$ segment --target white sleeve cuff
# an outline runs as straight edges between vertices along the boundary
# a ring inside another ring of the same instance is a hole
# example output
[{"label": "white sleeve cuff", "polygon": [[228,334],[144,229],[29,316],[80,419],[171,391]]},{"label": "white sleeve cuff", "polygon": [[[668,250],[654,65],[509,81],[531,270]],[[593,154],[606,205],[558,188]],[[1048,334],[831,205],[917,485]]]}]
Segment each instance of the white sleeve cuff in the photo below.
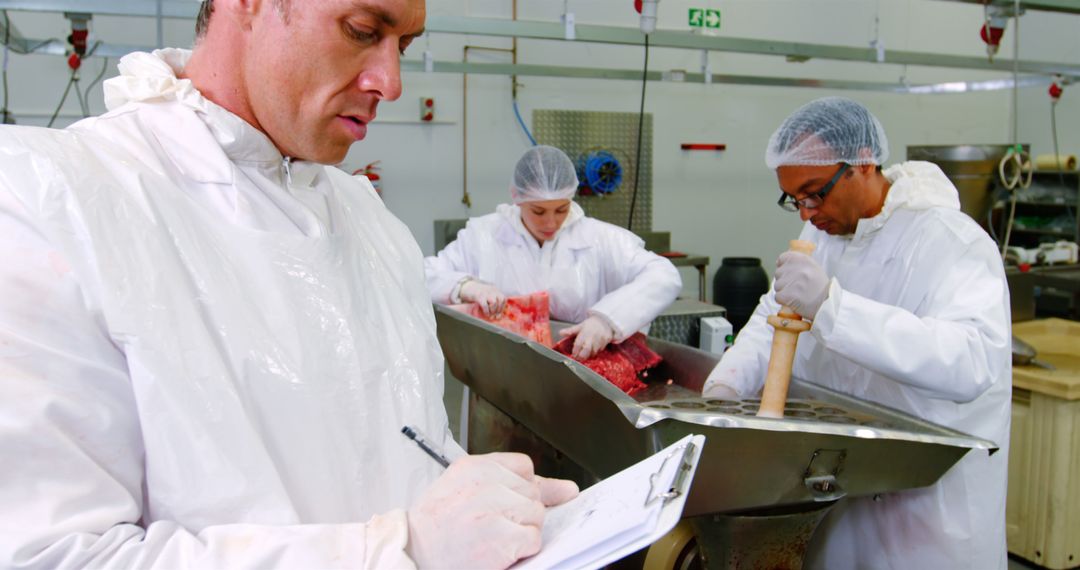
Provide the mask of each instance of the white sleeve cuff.
[{"label": "white sleeve cuff", "polygon": [[463,302],[460,296],[461,290],[464,284],[474,279],[473,277],[467,275],[461,279],[452,287],[449,297],[452,304],[459,304]]},{"label": "white sleeve cuff", "polygon": [[836,325],[836,322],[839,317],[844,293],[836,278],[831,278],[829,286],[829,292],[827,297],[819,309],[813,321],[810,331],[819,342],[826,346],[826,338],[830,336]]},{"label": "white sleeve cuff", "polygon": [[612,318],[605,314],[597,310],[589,309],[586,313],[591,317],[596,317],[601,320],[610,327],[614,334],[613,341],[617,343],[620,343],[628,338],[636,331],[633,331],[629,334],[625,334],[618,325],[614,322]]}]

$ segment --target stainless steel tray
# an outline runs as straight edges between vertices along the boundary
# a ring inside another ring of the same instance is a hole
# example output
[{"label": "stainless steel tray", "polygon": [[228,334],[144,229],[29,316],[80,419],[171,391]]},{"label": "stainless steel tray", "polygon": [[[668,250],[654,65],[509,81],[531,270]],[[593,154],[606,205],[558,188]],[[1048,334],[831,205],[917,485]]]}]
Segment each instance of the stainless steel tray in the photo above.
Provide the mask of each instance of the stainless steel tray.
[{"label": "stainless steel tray", "polygon": [[648,344],[666,360],[649,374],[653,386],[632,398],[574,359],[479,320],[436,305],[439,338],[451,372],[477,395],[596,477],[607,477],[691,433],[706,434],[706,444],[684,513],[685,517],[833,500],[845,496],[864,495],[931,485],[968,451],[994,452],[995,444],[807,382],[793,380],[787,418],[775,419],[755,417],[757,400],[726,401],[699,397],[702,384],[718,360],[714,354],[651,338]]}]

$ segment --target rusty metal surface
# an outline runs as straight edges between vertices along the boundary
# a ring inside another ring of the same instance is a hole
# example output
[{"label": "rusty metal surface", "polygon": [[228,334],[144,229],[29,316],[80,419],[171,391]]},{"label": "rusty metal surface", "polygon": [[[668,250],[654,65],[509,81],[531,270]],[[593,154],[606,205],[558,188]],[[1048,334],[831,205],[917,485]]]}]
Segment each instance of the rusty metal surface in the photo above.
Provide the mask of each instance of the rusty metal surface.
[{"label": "rusty metal surface", "polygon": [[800,570],[810,541],[818,525],[831,508],[834,503],[815,504],[810,508],[737,515],[714,515],[694,518],[689,520],[694,529],[699,551],[703,557],[704,566],[710,570]]}]

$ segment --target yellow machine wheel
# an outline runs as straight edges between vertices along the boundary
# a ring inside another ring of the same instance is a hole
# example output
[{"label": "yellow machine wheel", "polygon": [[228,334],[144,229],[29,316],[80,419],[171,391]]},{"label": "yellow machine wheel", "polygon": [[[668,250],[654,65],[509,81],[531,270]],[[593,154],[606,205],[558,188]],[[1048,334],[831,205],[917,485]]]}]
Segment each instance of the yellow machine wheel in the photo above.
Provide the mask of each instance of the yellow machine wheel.
[{"label": "yellow machine wheel", "polygon": [[700,567],[694,534],[691,526],[687,521],[682,521],[669,532],[658,540],[648,549],[642,570],[688,570],[694,567]]}]

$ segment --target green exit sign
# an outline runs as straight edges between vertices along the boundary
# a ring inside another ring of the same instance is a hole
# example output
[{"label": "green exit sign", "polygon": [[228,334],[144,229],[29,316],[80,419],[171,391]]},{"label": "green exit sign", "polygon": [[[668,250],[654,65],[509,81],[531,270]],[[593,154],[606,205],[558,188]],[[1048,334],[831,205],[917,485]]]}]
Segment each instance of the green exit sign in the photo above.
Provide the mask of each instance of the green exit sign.
[{"label": "green exit sign", "polygon": [[702,28],[719,29],[721,24],[721,15],[719,9],[689,8],[688,13],[688,22],[690,27],[695,28]]}]

